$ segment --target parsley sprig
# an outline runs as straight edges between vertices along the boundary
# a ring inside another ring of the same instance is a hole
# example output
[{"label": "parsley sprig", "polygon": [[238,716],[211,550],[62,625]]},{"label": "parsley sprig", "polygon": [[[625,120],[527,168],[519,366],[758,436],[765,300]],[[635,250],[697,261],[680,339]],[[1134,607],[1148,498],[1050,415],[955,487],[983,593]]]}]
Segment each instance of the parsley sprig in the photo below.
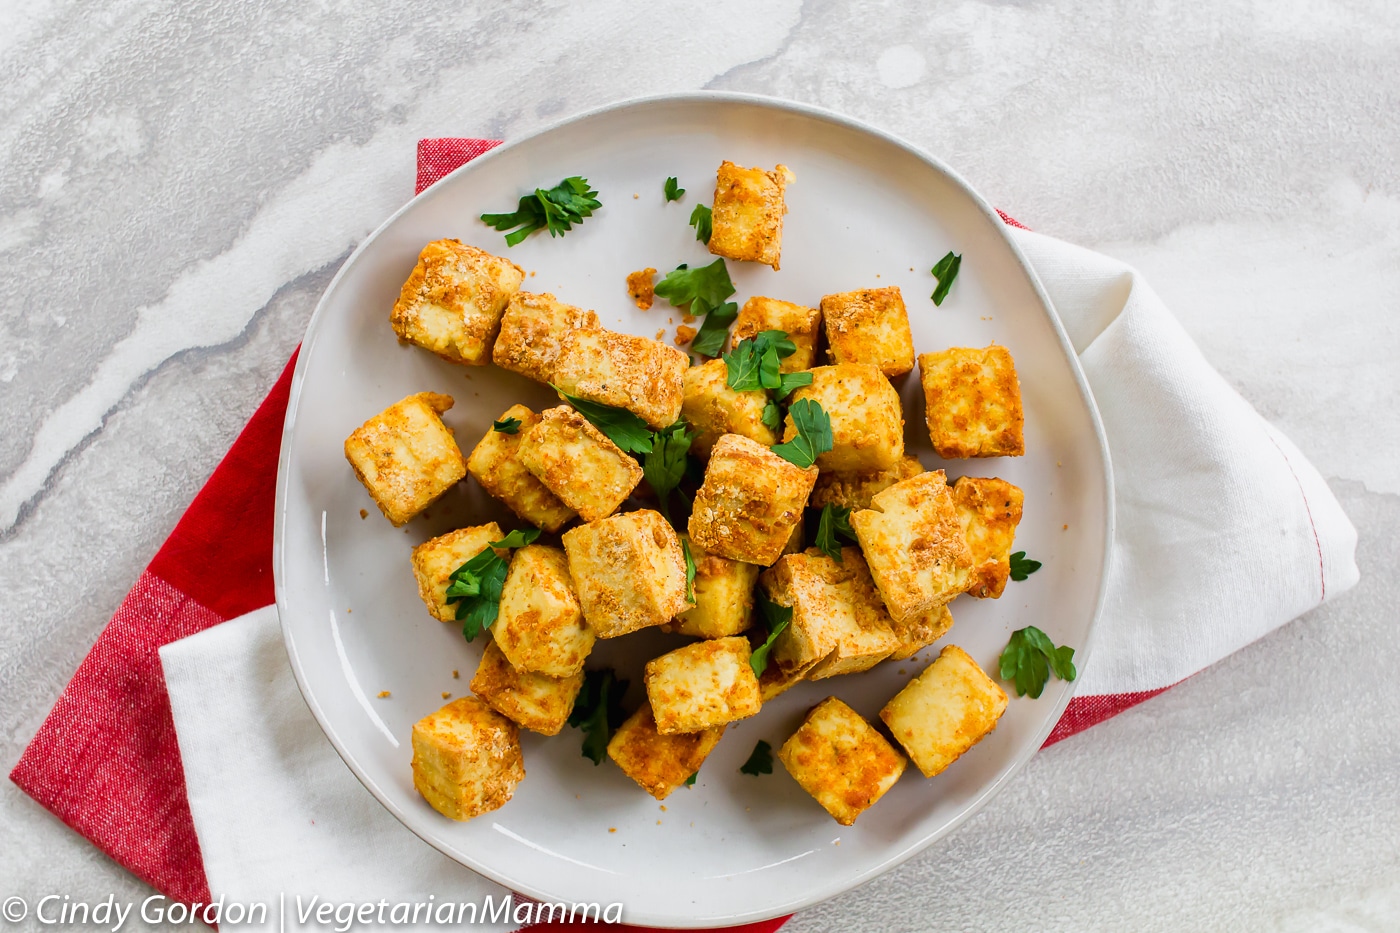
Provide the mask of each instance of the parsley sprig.
[{"label": "parsley sprig", "polygon": [[705,266],[691,268],[686,264],[680,265],[655,286],[655,293],[669,301],[673,306],[687,308],[689,314],[705,318],[690,346],[691,351],[701,356],[717,357],[728,334],[728,328],[738,316],[738,304],[725,301],[736,291],[722,257]]},{"label": "parsley sprig", "polygon": [[496,421],[493,421],[493,430],[497,432],[512,435],[517,434],[522,423],[521,419],[511,417]]},{"label": "parsley sprig", "polygon": [[537,230],[547,229],[552,237],[562,236],[602,206],[597,197],[598,192],[590,188],[587,179],[572,175],[550,189],[536,188],[532,194],[521,197],[516,212],[479,215],[482,221],[500,231],[518,228],[504,237],[508,246],[517,245]]},{"label": "parsley sprig", "polygon": [[758,740],[753,751],[745,763],[739,769],[741,773],[756,776],[772,773],[773,768],[772,747],[766,740]]},{"label": "parsley sprig", "polygon": [[626,718],[622,700],[627,688],[627,681],[620,680],[612,669],[586,670],[583,683],[567,721],[568,725],[581,729],[583,733],[582,755],[597,765],[605,758],[607,745],[613,734]]},{"label": "parsley sprig", "polygon": [[653,433],[650,450],[645,453],[642,464],[644,476],[658,498],[658,509],[666,520],[673,524],[669,508],[670,493],[679,485],[685,474],[687,454],[694,438],[684,421],[678,421],[669,427]]},{"label": "parsley sprig", "polygon": [[1025,550],[1010,554],[1010,578],[1014,581],[1020,582],[1026,580],[1028,576],[1042,567],[1042,562],[1031,559],[1027,559]]},{"label": "parsley sprig", "polygon": [[1040,697],[1051,672],[1061,679],[1070,682],[1076,679],[1077,671],[1073,663],[1074,649],[1067,646],[1056,647],[1044,632],[1032,625],[1014,632],[1000,657],[1000,674],[1003,680],[1014,683],[1018,696]]},{"label": "parsley sprig", "polygon": [[463,635],[469,642],[490,627],[498,616],[502,588],[507,575],[508,559],[502,558],[496,551],[522,547],[535,541],[540,535],[539,529],[514,530],[502,539],[491,543],[485,548],[450,574],[445,601],[449,605],[456,603],[455,618],[463,623]]},{"label": "parsley sprig", "polygon": [[834,443],[830,417],[814,399],[803,398],[793,403],[788,413],[792,420],[797,433],[792,440],[771,447],[773,453],[804,469],[810,467],[820,455],[833,449]]},{"label": "parsley sprig", "polygon": [[551,383],[553,388],[581,414],[625,452],[645,454],[652,450],[653,433],[645,421],[632,412],[570,395]]},{"label": "parsley sprig", "polygon": [[841,544],[837,539],[838,534],[855,543],[859,543],[848,520],[852,509],[828,502],[821,510],[814,542],[815,546],[828,556],[839,562],[843,561]]},{"label": "parsley sprig", "polygon": [[751,652],[750,663],[756,677],[761,677],[768,666],[770,649],[778,637],[792,622],[793,609],[773,602],[762,589],[757,589],[755,593],[756,601],[764,619],[768,634],[764,643]]},{"label": "parsley sprig", "polygon": [[680,539],[685,563],[686,581],[686,597],[688,602],[695,604],[694,584],[697,572],[697,567],[692,554],[687,537],[681,535]]},{"label": "parsley sprig", "polygon": [[766,330],[740,342],[723,357],[728,367],[727,385],[738,391],[765,389],[774,392],[777,399],[782,400],[795,389],[812,383],[813,375],[809,372],[780,373],[780,361],[796,352],[796,345],[785,332],[778,330]]},{"label": "parsley sprig", "polygon": [[664,192],[665,198],[668,203],[678,200],[685,194],[686,189],[678,187],[678,177],[672,176],[667,178],[664,184]]},{"label": "parsley sprig", "polygon": [[695,227],[697,241],[708,244],[712,236],[712,209],[704,204],[697,204],[691,214],[689,224]]},{"label": "parsley sprig", "polygon": [[937,280],[937,285],[931,297],[936,306],[941,306],[958,274],[962,257],[950,251],[932,268],[931,273]]}]

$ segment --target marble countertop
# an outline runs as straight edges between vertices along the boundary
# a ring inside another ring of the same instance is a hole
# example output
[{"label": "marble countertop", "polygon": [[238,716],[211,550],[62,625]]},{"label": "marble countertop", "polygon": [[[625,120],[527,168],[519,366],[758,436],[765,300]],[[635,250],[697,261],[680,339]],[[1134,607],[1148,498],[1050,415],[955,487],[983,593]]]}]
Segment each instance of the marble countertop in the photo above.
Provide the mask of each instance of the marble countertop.
[{"label": "marble countertop", "polygon": [[[914,4],[778,0],[755,17],[747,3],[421,3],[193,4],[140,0],[102,5],[43,0],[0,7],[0,547],[0,759],[8,771],[123,596],[284,365],[322,291],[354,245],[413,193],[414,141],[435,134],[516,137],[571,113],[635,95],[709,88],[775,95],[827,107],[898,133],[946,159],[998,206],[1034,228],[1130,260],[1146,274],[1225,377],[1314,460],[1358,528],[1361,582],[1354,590],[1136,709],[1040,754],[1010,787],[952,837],[865,887],[802,913],[786,928],[798,933],[832,930],[1242,930],[1400,930],[1400,640],[1396,628],[1400,587],[1400,165],[1400,6],[1383,1],[1108,6],[1074,0]],[[58,891],[89,899],[144,897],[144,887],[7,782],[0,786],[0,896]]]}]

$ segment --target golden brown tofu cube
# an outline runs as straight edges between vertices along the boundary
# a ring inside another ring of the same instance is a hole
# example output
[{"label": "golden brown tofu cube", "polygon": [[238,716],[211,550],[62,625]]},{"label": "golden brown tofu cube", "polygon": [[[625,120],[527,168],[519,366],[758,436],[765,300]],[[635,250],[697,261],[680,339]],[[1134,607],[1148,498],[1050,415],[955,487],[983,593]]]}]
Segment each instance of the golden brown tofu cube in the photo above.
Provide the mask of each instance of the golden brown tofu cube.
[{"label": "golden brown tofu cube", "polygon": [[515,550],[511,557],[508,573],[502,589],[498,617],[492,628],[494,640],[511,665],[520,670],[556,677],[567,677],[581,672],[595,642],[595,634],[583,618],[581,606],[570,577],[567,556],[562,549],[545,545],[533,544]]},{"label": "golden brown tofu cube", "polygon": [[767,703],[797,684],[807,679],[806,675],[813,665],[789,670],[770,660],[759,679],[760,694],[763,703]]},{"label": "golden brown tofu cube", "polygon": [[780,372],[787,373],[807,370],[817,365],[818,347],[821,328],[821,312],[817,309],[762,296],[754,296],[747,300],[736,318],[731,334],[731,344],[735,345],[765,330],[784,331],[796,346],[794,353],[780,360]]},{"label": "golden brown tofu cube", "polygon": [[777,433],[763,423],[762,416],[768,401],[768,394],[761,390],[740,391],[730,388],[727,383],[728,366],[723,359],[716,359],[688,369],[684,375],[684,396],[682,415],[696,433],[690,451],[700,458],[708,458],[715,443],[725,434],[740,434],[768,447],[777,443]]},{"label": "golden brown tofu cube", "polygon": [[888,378],[911,372],[914,364],[914,348],[907,311],[899,287],[860,290],[824,296],[820,302],[831,358],[834,363],[860,363],[876,365]]},{"label": "golden brown tofu cube", "polygon": [[759,168],[744,168],[727,160],[719,166],[712,210],[712,233],[708,247],[712,254],[735,260],[763,263],[779,270],[783,218],[786,210],[784,188],[795,179],[795,175],[785,166],[779,163],[772,172]]},{"label": "golden brown tofu cube", "polygon": [[[813,368],[813,384],[796,389],[790,397],[791,403],[806,398],[817,402],[830,417],[834,449],[818,456],[816,464],[822,471],[848,472],[883,471],[893,468],[904,454],[903,417],[898,393],[875,365],[847,363]],[[785,420],[784,443],[798,435],[790,413]]]},{"label": "golden brown tofu cube", "polygon": [[584,678],[582,670],[565,677],[553,677],[538,673],[520,671],[513,667],[496,643],[492,641],[487,644],[477,670],[470,683],[470,690],[504,716],[523,727],[544,735],[552,736],[560,731],[570,715]]},{"label": "golden brown tofu cube", "polygon": [[670,427],[679,417],[683,401],[684,374],[689,365],[689,356],[680,350],[655,340],[593,328],[570,331],[565,335],[555,369],[555,386],[568,395],[633,412],[655,429]]},{"label": "golden brown tofu cube", "polygon": [[692,733],[662,735],[657,732],[651,707],[645,703],[616,732],[607,746],[607,754],[627,775],[656,799],[662,800],[698,772],[705,759],[718,743],[727,726],[722,725]]},{"label": "golden brown tofu cube", "polygon": [[731,637],[697,642],[672,651],[648,662],[645,668],[645,686],[659,734],[692,733],[756,715],[761,706],[761,696],[757,678],[750,664],[750,645],[747,637]]},{"label": "golden brown tofu cube", "polygon": [[772,564],[781,555],[803,513],[818,472],[815,466],[803,469],[774,454],[766,447],[739,434],[722,435],[712,451],[701,488],[697,492],[688,528],[690,539],[707,553],[764,566]]},{"label": "golden brown tofu cube", "polygon": [[685,635],[712,639],[738,635],[749,628],[753,619],[753,593],[761,567],[708,554],[692,543],[690,547],[696,570],[693,586],[695,606],[679,614],[674,621],[665,626],[665,630]]},{"label": "golden brown tofu cube", "polygon": [[852,826],[858,816],[880,799],[897,782],[908,762],[878,731],[841,700],[830,696],[813,708],[797,731],[779,748],[778,757],[795,780],[841,825]]},{"label": "golden brown tofu cube", "polygon": [[648,627],[664,624],[691,605],[686,596],[686,568],[679,538],[668,522],[654,510],[641,510],[613,516],[574,528],[562,535],[571,577],[585,617],[597,638],[610,638]]},{"label": "golden brown tofu cube", "polygon": [[412,770],[415,787],[433,808],[453,820],[465,820],[496,809],[507,802],[525,775],[516,724],[495,711],[483,700],[474,696],[457,699],[417,722],[412,729]]},{"label": "golden brown tofu cube", "polygon": [[490,361],[492,348],[506,304],[522,283],[525,272],[514,263],[453,239],[442,239],[425,246],[390,315],[391,326],[400,339],[415,344],[453,362],[470,365],[484,365]]},{"label": "golden brown tofu cube", "polygon": [[857,472],[824,472],[820,474],[814,487],[809,507],[819,509],[828,504],[844,507],[854,511],[869,508],[874,495],[896,483],[925,471],[921,463],[913,456],[905,455],[889,470]]},{"label": "golden brown tofu cube", "polygon": [[552,383],[555,378],[555,366],[566,334],[573,330],[598,328],[600,322],[595,312],[560,302],[550,293],[516,292],[510,299],[501,320],[500,330],[492,352],[492,359],[497,366],[542,383]]},{"label": "golden brown tofu cube", "polygon": [[1006,693],[960,647],[949,645],[943,648],[938,658],[888,702],[879,715],[925,777],[936,776],[995,728],[1008,703]]},{"label": "golden brown tofu cube", "polygon": [[849,519],[889,613],[898,624],[909,622],[946,603],[966,589],[972,558],[943,470],[922,473],[885,489],[874,497],[871,509],[854,512]]},{"label": "golden brown tofu cube", "polygon": [[568,508],[575,510],[584,521],[594,521],[612,514],[627,498],[644,477],[641,466],[572,407],[566,405],[546,410],[520,440],[517,455],[520,463]]},{"label": "golden brown tofu cube", "polygon": [[453,397],[424,391],[405,398],[367,421],[347,438],[344,445],[345,454],[354,471],[384,515],[395,526],[401,526],[420,513],[466,475],[466,465],[452,433],[439,416],[453,406]]},{"label": "golden brown tofu cube", "polygon": [[814,548],[800,554],[787,555],[761,576],[761,583],[772,602],[794,609],[791,622],[775,641],[769,658],[788,671],[805,670],[806,679],[813,680],[867,670],[888,657],[900,644],[858,548],[845,547],[840,563]]},{"label": "golden brown tofu cube", "polygon": [[921,354],[919,362],[926,405],[926,420],[933,446],[939,456],[949,459],[977,457],[1020,456],[1024,454],[1023,427],[1024,422],[1019,383],[1011,355],[1004,347],[993,345],[986,348],[951,348],[942,352]]},{"label": "golden brown tofu cube", "polygon": [[899,642],[899,646],[890,656],[890,660],[906,660],[927,646],[934,643],[951,629],[954,621],[949,606],[944,604],[906,623],[892,622],[892,627]]},{"label": "golden brown tofu cube", "polygon": [[525,406],[517,404],[508,409],[497,421],[515,419],[521,422],[513,434],[489,429],[467,459],[467,470],[489,494],[505,503],[516,515],[548,532],[556,532],[578,514],[573,509],[563,503],[521,463],[518,454],[522,439],[540,421],[540,417]]},{"label": "golden brown tofu cube", "polygon": [[456,607],[445,602],[451,574],[486,548],[490,542],[499,541],[504,537],[499,527],[494,521],[483,525],[459,529],[426,541],[413,549],[411,559],[420,597],[434,617],[445,622],[455,621]]},{"label": "golden brown tofu cube", "polygon": [[952,485],[953,498],[973,560],[967,592],[977,598],[1000,598],[1010,574],[1010,556],[1016,529],[1021,519],[1024,497],[1022,490],[1010,483],[998,478],[981,478],[964,476]]}]

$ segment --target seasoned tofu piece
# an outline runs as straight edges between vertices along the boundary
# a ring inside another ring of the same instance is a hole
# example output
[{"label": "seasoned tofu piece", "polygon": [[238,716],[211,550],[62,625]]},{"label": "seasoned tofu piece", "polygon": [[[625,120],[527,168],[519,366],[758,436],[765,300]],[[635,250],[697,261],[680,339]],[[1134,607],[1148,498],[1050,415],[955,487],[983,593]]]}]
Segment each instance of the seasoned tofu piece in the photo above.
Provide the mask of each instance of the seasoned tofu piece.
[{"label": "seasoned tofu piece", "polygon": [[425,245],[390,314],[391,326],[400,339],[422,347],[452,362],[469,365],[484,365],[491,360],[492,347],[507,303],[523,281],[525,271],[512,262],[450,238]]},{"label": "seasoned tofu piece", "polygon": [[685,371],[689,366],[689,356],[680,350],[655,340],[612,332],[601,328],[571,330],[565,335],[555,368],[555,386],[568,395],[634,412],[656,430],[671,426],[679,417],[683,401]]},{"label": "seasoned tofu piece", "polygon": [[820,304],[832,362],[838,363],[859,363],[876,365],[884,375],[891,378],[910,372],[914,365],[914,348],[907,311],[898,286],[866,289],[824,296]]},{"label": "seasoned tofu piece", "polygon": [[828,697],[811,710],[800,727],[779,749],[778,757],[793,778],[841,825],[852,826],[858,816],[880,799],[897,782],[908,762],[879,732],[845,703],[834,697]]},{"label": "seasoned tofu piece", "polygon": [[[791,404],[805,397],[817,402],[830,417],[834,449],[819,456],[815,464],[823,471],[846,472],[883,471],[893,468],[904,454],[903,418],[899,395],[877,366],[867,364],[847,363],[813,368],[813,384],[796,389],[790,396]],[[790,413],[785,420],[784,443],[798,435]]]},{"label": "seasoned tofu piece", "polygon": [[805,542],[805,508],[804,513],[798,520],[782,553],[784,554],[799,553],[804,550]]},{"label": "seasoned tofu piece", "polygon": [[1022,516],[1024,496],[1021,488],[998,478],[980,478],[963,476],[952,485],[953,499],[973,560],[967,592],[977,598],[1000,598],[1010,574],[1010,556],[1016,529]]},{"label": "seasoned tofu piece", "polygon": [[641,510],[617,515],[571,529],[562,535],[571,577],[585,617],[597,638],[610,638],[648,627],[664,624],[692,605],[686,597],[686,568],[679,538],[668,522],[655,510]]},{"label": "seasoned tofu piece", "polygon": [[657,273],[656,269],[652,267],[628,273],[626,279],[628,292],[637,307],[641,310],[649,310],[654,302],[654,279]]},{"label": "seasoned tofu piece", "polygon": [[565,335],[574,330],[598,328],[600,322],[595,312],[558,301],[553,294],[518,292],[512,295],[501,320],[500,329],[491,357],[497,366],[542,383],[552,383],[555,379],[555,367]]},{"label": "seasoned tofu piece", "polygon": [[556,532],[578,514],[566,505],[526,468],[519,458],[519,449],[524,436],[541,421],[540,417],[526,406],[517,404],[512,406],[496,420],[502,422],[515,419],[520,422],[515,432],[509,433],[490,428],[473,450],[467,461],[467,470],[489,494],[505,503],[517,516],[548,532]]},{"label": "seasoned tofu piece", "polygon": [[688,528],[690,539],[707,553],[764,566],[772,564],[781,555],[803,513],[818,472],[815,466],[803,470],[755,441],[737,434],[726,434],[716,442],[695,500]]},{"label": "seasoned tofu piece", "polygon": [[462,528],[426,541],[413,549],[411,559],[420,597],[432,615],[443,622],[455,622],[456,606],[446,603],[446,592],[451,574],[474,557],[486,549],[489,543],[502,540],[503,534],[495,521],[484,525]]},{"label": "seasoned tofu piece", "polygon": [[954,620],[947,604],[938,607],[906,623],[892,622],[892,627],[899,642],[899,647],[890,656],[890,660],[906,660],[927,646],[934,643],[951,629]]},{"label": "seasoned tofu piece", "polygon": [[1024,454],[1023,427],[1024,422],[1019,383],[1011,355],[1004,347],[993,345],[983,349],[954,347],[938,353],[920,354],[919,363],[926,405],[926,421],[935,452],[945,459],[980,457],[1019,456]]},{"label": "seasoned tofu piece", "polygon": [[520,671],[514,668],[496,643],[492,641],[487,644],[481,661],[470,683],[471,691],[508,719],[527,729],[548,736],[555,735],[562,729],[571,713],[584,678],[582,670],[568,676],[557,678],[538,673]]},{"label": "seasoned tofu piece", "polygon": [[867,509],[876,494],[894,484],[923,472],[923,466],[916,457],[905,455],[889,470],[857,472],[822,472],[815,484],[809,506],[816,509],[832,504],[854,510]]},{"label": "seasoned tofu piece", "polygon": [[851,513],[850,520],[877,587],[894,622],[904,624],[921,617],[965,591],[973,560],[943,470],[922,473],[887,488],[874,497],[871,509]]},{"label": "seasoned tofu piece", "polygon": [[730,388],[727,383],[728,366],[723,359],[715,359],[687,369],[684,375],[684,397],[682,415],[696,433],[690,451],[702,459],[708,458],[715,443],[725,434],[743,435],[768,448],[777,443],[777,433],[763,423],[763,413],[768,401],[767,392],[760,390],[740,391]]},{"label": "seasoned tofu piece", "polygon": [[880,717],[926,778],[937,775],[994,729],[1007,706],[1007,695],[966,652],[953,644],[943,648],[938,658],[888,702],[880,713]]},{"label": "seasoned tofu piece", "polygon": [[753,620],[753,593],[761,568],[756,565],[711,555],[692,543],[689,547],[697,569],[693,585],[695,606],[679,614],[674,621],[665,626],[665,630],[685,635],[712,639],[738,635],[749,628]]},{"label": "seasoned tofu piece", "polygon": [[756,262],[770,265],[775,271],[779,269],[783,217],[787,210],[784,198],[785,187],[795,180],[795,175],[785,166],[779,163],[772,172],[759,168],[744,168],[727,160],[719,166],[712,210],[712,233],[708,246],[712,254],[735,260]]},{"label": "seasoned tofu piece", "polygon": [[759,679],[760,694],[763,703],[767,703],[797,684],[807,679],[807,673],[814,664],[789,670],[772,661],[770,655],[770,660]]},{"label": "seasoned tofu piece", "polygon": [[761,696],[757,678],[750,664],[750,644],[746,637],[733,636],[693,643],[651,660],[645,667],[645,683],[648,698],[659,734],[692,733],[756,715],[761,706]]},{"label": "seasoned tofu piece", "polygon": [[640,483],[643,473],[641,466],[572,407],[563,405],[545,411],[520,440],[517,455],[519,462],[550,492],[587,522],[610,516]]},{"label": "seasoned tofu piece", "polygon": [[722,725],[695,732],[663,735],[657,732],[651,706],[645,702],[616,732],[607,746],[607,754],[628,776],[656,799],[662,800],[698,772],[705,759],[718,743],[727,726]]},{"label": "seasoned tofu piece", "polygon": [[461,821],[497,809],[507,802],[525,775],[517,726],[477,696],[457,699],[417,722],[412,729],[412,772],[415,787],[432,807],[449,818]]},{"label": "seasoned tofu piece", "polygon": [[466,465],[452,433],[439,416],[453,406],[453,397],[424,391],[405,398],[367,421],[345,440],[344,451],[350,465],[386,518],[396,527],[404,524],[424,510],[466,475]]},{"label": "seasoned tofu piece", "polygon": [[595,643],[595,634],[583,617],[580,602],[574,590],[565,552],[559,548],[538,544],[532,544],[515,550],[511,557],[508,573],[502,589],[498,617],[492,628],[494,640],[511,665],[520,670],[555,677],[567,677],[580,673]]},{"label": "seasoned tofu piece", "polygon": [[807,370],[817,365],[818,347],[821,328],[821,312],[817,309],[762,296],[755,296],[748,299],[740,310],[731,333],[731,346],[767,330],[784,331],[796,346],[794,353],[780,360],[780,372],[787,373]]},{"label": "seasoned tofu piece", "polygon": [[794,609],[791,622],[775,641],[769,658],[788,671],[805,670],[806,679],[813,680],[867,670],[891,655],[900,644],[858,548],[844,547],[840,563],[814,547],[801,554],[786,555],[759,578],[769,598],[776,604]]}]

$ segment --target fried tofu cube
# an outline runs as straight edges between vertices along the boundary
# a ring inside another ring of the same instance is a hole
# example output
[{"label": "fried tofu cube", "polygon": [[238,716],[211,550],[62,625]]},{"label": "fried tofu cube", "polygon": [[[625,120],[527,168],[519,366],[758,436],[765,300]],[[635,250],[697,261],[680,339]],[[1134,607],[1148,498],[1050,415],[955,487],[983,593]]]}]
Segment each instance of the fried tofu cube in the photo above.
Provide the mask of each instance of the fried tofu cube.
[{"label": "fried tofu cube", "polygon": [[763,422],[763,413],[768,401],[767,392],[760,390],[738,391],[727,386],[728,366],[723,359],[715,359],[687,369],[684,375],[684,397],[682,415],[696,433],[690,451],[702,459],[708,458],[715,443],[725,434],[740,434],[768,447],[777,443],[777,433]]},{"label": "fried tofu cube", "polygon": [[942,637],[952,628],[954,619],[947,604],[934,609],[905,623],[892,622],[892,627],[899,642],[899,646],[890,656],[890,660],[905,660]]},{"label": "fried tofu cube", "polygon": [[[813,384],[796,389],[789,398],[792,403],[805,398],[817,402],[830,417],[834,449],[818,456],[816,464],[822,471],[848,472],[881,471],[892,469],[904,454],[903,416],[898,393],[876,365],[845,363],[813,368]],[[784,442],[792,440],[798,433],[790,413],[785,420]]]},{"label": "fried tofu cube", "polygon": [[1019,456],[1024,454],[1023,426],[1024,421],[1019,382],[1011,355],[1004,347],[993,345],[983,349],[954,347],[938,353],[920,354],[919,363],[926,405],[926,421],[935,452],[945,459],[980,457]]},{"label": "fried tofu cube", "polygon": [[719,167],[712,211],[712,233],[708,247],[712,254],[735,260],[756,262],[770,265],[775,271],[779,269],[783,217],[787,210],[784,197],[784,189],[796,176],[785,166],[779,163],[772,172],[759,168],[744,168],[726,159]]},{"label": "fried tofu cube", "polygon": [[591,522],[563,533],[570,574],[585,617],[597,638],[611,638],[644,628],[664,624],[692,605],[686,597],[686,568],[679,538],[669,523],[655,510],[638,510]]},{"label": "fried tofu cube", "polygon": [[770,660],[759,679],[760,694],[763,703],[767,703],[797,684],[807,679],[807,673],[814,664],[794,669],[788,669]]},{"label": "fried tofu cube", "polygon": [[731,346],[767,330],[784,331],[796,346],[794,353],[780,360],[780,372],[787,373],[808,370],[817,364],[818,346],[821,328],[821,312],[817,309],[762,296],[755,296],[748,299],[740,310],[731,332]]},{"label": "fried tofu cube", "polygon": [[517,452],[518,461],[550,492],[587,522],[603,518],[615,512],[642,480],[642,467],[572,407],[565,405],[546,410],[520,440]]},{"label": "fried tofu cube", "polygon": [[966,652],[953,644],[942,649],[938,658],[888,702],[879,715],[925,777],[932,777],[940,773],[994,729],[1007,706],[1007,695]]},{"label": "fried tofu cube", "polygon": [[1010,574],[1010,556],[1016,529],[1022,516],[1024,497],[1022,490],[1009,482],[996,478],[980,478],[963,476],[952,485],[953,499],[973,561],[967,592],[977,598],[1000,598]]},{"label": "fried tofu cube", "polygon": [[914,364],[914,346],[907,312],[900,290],[896,285],[884,288],[866,289],[824,296],[820,302],[831,359],[836,363],[860,363],[877,365],[884,375],[891,378],[912,371]]},{"label": "fried tofu cube", "polygon": [[532,544],[514,550],[501,594],[498,617],[491,630],[496,644],[512,666],[521,671],[538,673],[553,677],[568,677],[580,672],[595,643],[595,634],[583,618],[581,605],[570,578],[567,556],[562,549],[546,545]]},{"label": "fried tofu cube", "polygon": [[598,328],[570,330],[564,337],[555,368],[555,386],[568,395],[633,412],[655,429],[670,427],[680,415],[684,392],[684,374],[689,365],[688,354],[658,341]]},{"label": "fried tofu cube", "polygon": [[844,507],[853,511],[869,508],[874,495],[896,483],[923,472],[924,468],[916,457],[905,455],[889,470],[857,472],[824,472],[820,474],[814,487],[809,507],[819,509],[828,504]]},{"label": "fried tofu cube", "polygon": [[750,664],[750,643],[746,637],[733,636],[693,643],[649,661],[645,667],[645,683],[648,698],[659,734],[692,733],[756,715],[761,706],[761,696],[757,678]]},{"label": "fried tofu cube", "polygon": [[657,732],[652,708],[645,702],[616,732],[607,746],[607,754],[628,776],[656,799],[663,800],[674,790],[684,785],[690,777],[698,772],[705,759],[718,743],[727,726],[721,725],[695,732],[663,735]]},{"label": "fried tofu cube", "polygon": [[499,808],[507,802],[525,775],[517,726],[477,696],[457,699],[417,722],[412,729],[412,771],[415,788],[435,810],[454,820],[465,820]]},{"label": "fried tofu cube", "polygon": [[524,279],[524,270],[512,262],[452,239],[442,239],[425,246],[414,269],[403,286],[390,315],[391,326],[400,339],[422,347],[451,362],[480,366],[490,361],[492,349],[505,307]]},{"label": "fried tofu cube", "polygon": [[504,716],[521,726],[543,735],[552,736],[561,730],[571,713],[584,679],[582,670],[565,677],[553,677],[538,673],[521,671],[514,668],[496,643],[492,641],[487,644],[481,661],[470,683],[470,690]]},{"label": "fried tofu cube", "polygon": [[347,438],[344,445],[345,455],[355,473],[386,518],[396,527],[404,524],[424,510],[466,475],[466,465],[452,433],[439,416],[453,406],[453,397],[429,392],[421,392],[403,399],[367,421]]},{"label": "fried tofu cube", "polygon": [[737,434],[725,434],[716,442],[695,500],[688,528],[690,539],[707,553],[764,566],[772,564],[781,555],[803,513],[818,472],[816,466],[801,469],[755,441]]},{"label": "fried tofu cube", "polygon": [[792,777],[841,825],[852,826],[859,815],[879,800],[899,779],[907,764],[906,759],[880,733],[849,706],[835,697],[828,697],[811,710],[802,724],[778,751],[778,757]]},{"label": "fried tofu cube", "polygon": [[513,434],[489,428],[467,459],[467,470],[489,494],[505,503],[517,516],[548,532],[556,532],[578,514],[557,498],[520,460],[518,454],[522,439],[542,419],[525,405],[512,405],[497,421],[515,419],[521,422]]},{"label": "fried tofu cube", "polygon": [[542,383],[552,383],[555,379],[555,365],[561,350],[565,335],[574,330],[598,328],[599,322],[596,312],[560,302],[550,293],[516,292],[510,299],[501,320],[500,330],[492,352],[492,360],[497,366]]},{"label": "fried tofu cube", "polygon": [[487,548],[488,544],[503,539],[503,534],[495,521],[484,525],[462,528],[431,539],[414,548],[410,557],[420,596],[432,616],[444,622],[456,622],[456,606],[446,603],[446,593],[452,573]]},{"label": "fried tofu cube", "polygon": [[696,571],[693,587],[695,606],[679,614],[674,621],[665,626],[665,630],[685,635],[711,639],[738,635],[749,628],[753,619],[753,593],[761,568],[756,565],[728,559],[706,553],[694,544],[689,544]]},{"label": "fried tofu cube", "polygon": [[775,641],[769,657],[787,671],[806,670],[806,679],[813,680],[867,670],[888,657],[900,644],[858,548],[844,547],[839,563],[814,547],[801,554],[786,555],[759,578],[768,597],[777,605],[793,608],[792,620]]}]

